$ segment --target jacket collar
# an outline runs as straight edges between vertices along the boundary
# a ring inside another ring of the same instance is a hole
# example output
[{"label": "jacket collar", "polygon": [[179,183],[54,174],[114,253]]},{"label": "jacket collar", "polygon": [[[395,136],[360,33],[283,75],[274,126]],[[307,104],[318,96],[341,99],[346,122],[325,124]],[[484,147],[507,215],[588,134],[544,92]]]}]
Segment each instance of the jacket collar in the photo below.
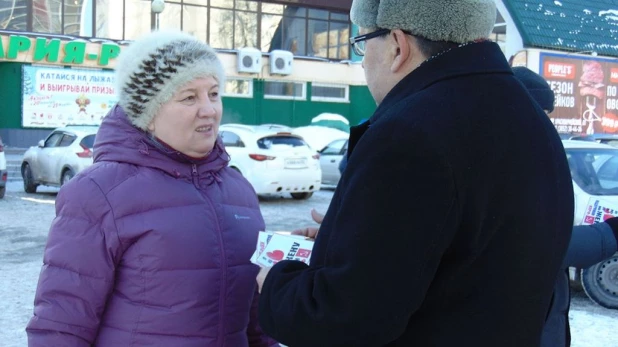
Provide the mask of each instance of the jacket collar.
[{"label": "jacket collar", "polygon": [[213,177],[217,179],[216,172],[227,166],[229,158],[220,138],[217,138],[214,148],[207,157],[199,159],[188,157],[155,139],[147,133],[133,126],[120,106],[115,106],[104,119],[97,133],[94,149],[94,162],[111,161],[127,163],[135,165],[154,168],[165,172],[173,177],[191,179],[196,174],[201,177]]},{"label": "jacket collar", "polygon": [[489,41],[482,41],[463,45],[429,59],[423,63],[400,81],[387,95],[369,120],[374,124],[391,106],[406,97],[423,90],[437,82],[466,75],[497,73],[513,74],[502,51],[496,43]]}]

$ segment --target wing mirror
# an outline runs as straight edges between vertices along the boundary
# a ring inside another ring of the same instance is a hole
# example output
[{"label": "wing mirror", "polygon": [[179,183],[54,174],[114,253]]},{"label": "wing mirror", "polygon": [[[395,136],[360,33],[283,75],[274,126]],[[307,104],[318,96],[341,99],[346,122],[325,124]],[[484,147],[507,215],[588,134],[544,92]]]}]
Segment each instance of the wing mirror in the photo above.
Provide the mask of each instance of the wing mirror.
[{"label": "wing mirror", "polygon": [[38,143],[38,147],[41,148],[45,147],[44,146],[44,140],[40,140]]}]

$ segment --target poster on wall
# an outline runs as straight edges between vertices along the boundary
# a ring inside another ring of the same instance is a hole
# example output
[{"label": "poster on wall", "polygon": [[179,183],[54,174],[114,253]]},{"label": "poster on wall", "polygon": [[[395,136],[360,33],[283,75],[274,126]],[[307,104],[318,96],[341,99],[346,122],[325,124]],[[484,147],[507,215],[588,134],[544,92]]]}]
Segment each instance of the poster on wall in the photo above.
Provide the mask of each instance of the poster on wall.
[{"label": "poster on wall", "polygon": [[598,133],[618,133],[618,61],[594,57],[576,57],[563,54],[553,54],[541,53],[540,58],[540,73],[548,82],[556,97],[555,109],[549,116],[557,129],[559,133],[593,134]]},{"label": "poster on wall", "polygon": [[99,125],[104,117],[116,102],[114,87],[114,74],[110,71],[67,69],[30,66],[23,66],[22,89],[22,126],[30,128],[52,128],[70,125]]}]

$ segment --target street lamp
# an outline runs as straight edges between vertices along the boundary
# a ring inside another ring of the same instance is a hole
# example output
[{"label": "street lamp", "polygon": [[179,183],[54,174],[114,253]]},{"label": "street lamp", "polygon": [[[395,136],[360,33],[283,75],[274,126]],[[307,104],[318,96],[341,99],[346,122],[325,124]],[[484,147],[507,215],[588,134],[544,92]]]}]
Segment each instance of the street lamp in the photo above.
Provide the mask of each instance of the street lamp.
[{"label": "street lamp", "polygon": [[159,28],[159,14],[164,11],[165,5],[165,1],[163,0],[152,0],[151,5],[151,10],[153,14],[154,12],[155,18],[155,29],[158,30]]}]

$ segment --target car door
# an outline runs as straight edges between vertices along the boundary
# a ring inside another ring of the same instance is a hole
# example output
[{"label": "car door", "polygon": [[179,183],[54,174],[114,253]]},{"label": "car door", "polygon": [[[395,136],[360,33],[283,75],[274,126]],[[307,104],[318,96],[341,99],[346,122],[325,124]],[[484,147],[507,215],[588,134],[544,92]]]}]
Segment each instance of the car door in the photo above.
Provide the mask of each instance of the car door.
[{"label": "car door", "polygon": [[340,177],[340,173],[338,168],[343,154],[344,148],[347,148],[347,139],[341,139],[333,141],[320,151],[320,163],[322,171],[322,184],[336,185]]},{"label": "car door", "polygon": [[55,168],[55,162],[54,158],[56,158],[60,149],[58,146],[65,133],[59,131],[58,132],[54,132],[48,136],[38,154],[36,164],[33,168],[33,174],[36,180],[42,182],[53,182],[53,171]]}]

